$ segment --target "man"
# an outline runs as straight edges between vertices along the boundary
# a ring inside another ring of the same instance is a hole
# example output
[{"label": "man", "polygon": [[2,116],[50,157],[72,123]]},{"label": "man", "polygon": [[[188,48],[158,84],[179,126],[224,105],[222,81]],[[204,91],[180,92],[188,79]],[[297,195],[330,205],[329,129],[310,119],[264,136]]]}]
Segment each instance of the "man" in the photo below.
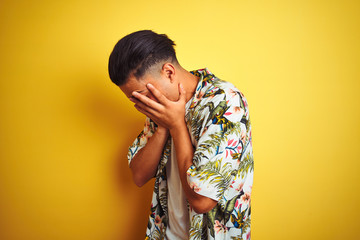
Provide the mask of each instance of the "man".
[{"label": "man", "polygon": [[143,30],[129,34],[117,42],[109,58],[109,77],[135,105],[136,109],[147,116],[144,128],[129,148],[128,159],[134,182],[140,187],[154,177],[156,178],[151,206],[151,211],[146,232],[146,239],[250,239],[251,192],[253,181],[253,171],[254,167],[252,150],[251,127],[247,101],[243,94],[230,83],[219,79],[206,68],[190,71],[185,70],[178,62],[174,49],[175,43],[164,34],[158,34],[150,30]]}]

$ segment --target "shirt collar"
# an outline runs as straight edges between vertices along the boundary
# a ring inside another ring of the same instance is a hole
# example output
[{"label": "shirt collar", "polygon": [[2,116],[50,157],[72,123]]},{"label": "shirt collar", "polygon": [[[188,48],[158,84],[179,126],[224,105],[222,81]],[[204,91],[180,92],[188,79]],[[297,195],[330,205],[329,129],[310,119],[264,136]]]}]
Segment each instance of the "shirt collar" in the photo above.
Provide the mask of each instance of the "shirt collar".
[{"label": "shirt collar", "polygon": [[212,81],[215,79],[215,75],[206,67],[205,68],[189,71],[194,75],[200,77],[199,80],[198,84],[197,84],[195,92],[192,98],[188,103],[191,102],[190,109],[195,107],[199,101],[200,101],[204,94],[211,85]]}]

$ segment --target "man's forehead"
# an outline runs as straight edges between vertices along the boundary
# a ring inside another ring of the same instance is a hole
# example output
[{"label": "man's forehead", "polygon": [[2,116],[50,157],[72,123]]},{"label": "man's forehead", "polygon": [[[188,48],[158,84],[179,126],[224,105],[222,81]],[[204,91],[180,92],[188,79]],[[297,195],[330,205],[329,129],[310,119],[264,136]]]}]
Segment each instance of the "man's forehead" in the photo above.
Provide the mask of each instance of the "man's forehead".
[{"label": "man's forehead", "polygon": [[128,98],[132,97],[132,92],[135,91],[141,93],[147,92],[148,90],[146,86],[147,83],[153,83],[154,81],[153,75],[149,73],[145,73],[141,78],[136,78],[133,73],[131,73],[128,78],[125,84],[121,85],[120,88]]},{"label": "man's forehead", "polygon": [[148,91],[148,90],[145,83],[141,82],[139,82],[135,80],[136,81],[129,81],[125,84],[120,86],[119,87],[124,94],[129,98],[132,97],[132,92],[136,91],[136,92],[140,93],[144,93]]}]

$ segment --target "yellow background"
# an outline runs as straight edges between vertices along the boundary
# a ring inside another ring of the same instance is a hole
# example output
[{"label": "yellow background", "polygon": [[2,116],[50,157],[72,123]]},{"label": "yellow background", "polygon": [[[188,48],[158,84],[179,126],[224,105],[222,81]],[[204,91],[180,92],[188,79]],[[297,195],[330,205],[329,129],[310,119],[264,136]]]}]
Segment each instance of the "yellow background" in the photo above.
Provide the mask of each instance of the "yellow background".
[{"label": "yellow background", "polygon": [[149,211],[153,181],[138,189],[132,181],[126,158],[127,148],[143,127],[144,116],[137,112],[119,89],[110,81],[107,71],[108,57],[115,43],[123,36],[136,30],[149,29],[166,34],[177,43],[176,50],[180,62],[187,71],[207,67],[217,76],[233,83],[245,94],[249,104],[252,127],[255,167],[252,197],[252,240],[341,239],[360,239],[359,146],[360,141],[359,96],[359,43],[360,1],[283,1],[243,1],[83,1],[0,1],[0,104],[1,108],[0,129],[0,240],[94,240],[143,239]]}]

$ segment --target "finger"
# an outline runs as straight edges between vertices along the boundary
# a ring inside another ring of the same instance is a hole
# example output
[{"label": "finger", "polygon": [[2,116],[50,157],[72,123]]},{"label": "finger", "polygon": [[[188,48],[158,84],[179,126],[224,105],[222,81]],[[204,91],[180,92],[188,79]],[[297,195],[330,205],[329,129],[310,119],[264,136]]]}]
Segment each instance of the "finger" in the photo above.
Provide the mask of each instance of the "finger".
[{"label": "finger", "polygon": [[146,105],[154,109],[161,110],[161,106],[162,107],[160,104],[144,95],[136,92],[135,91],[131,94],[140,102],[141,102]]},{"label": "finger", "polygon": [[147,86],[147,87],[160,103],[164,105],[166,104],[168,100],[160,91],[155,88],[152,84],[148,83]]},{"label": "finger", "polygon": [[140,102],[134,97],[130,97],[129,100],[134,103]]},{"label": "finger", "polygon": [[133,102],[137,101],[135,97],[131,96],[130,98],[129,96],[129,100]]},{"label": "finger", "polygon": [[141,109],[146,112],[156,117],[159,116],[159,112],[158,112],[155,110],[140,102],[139,102],[134,105],[134,106],[140,109]]},{"label": "finger", "polygon": [[131,99],[129,100],[136,104],[139,103],[143,104],[143,103],[134,97],[128,98]]},{"label": "finger", "polygon": [[134,106],[138,111],[142,113],[148,117],[152,119],[154,116],[149,112],[145,109],[136,104]]},{"label": "finger", "polygon": [[135,98],[131,98],[133,99],[129,99],[134,103],[135,103],[134,107],[135,105],[142,108],[143,109],[149,108],[149,106],[148,106],[137,99]]}]

